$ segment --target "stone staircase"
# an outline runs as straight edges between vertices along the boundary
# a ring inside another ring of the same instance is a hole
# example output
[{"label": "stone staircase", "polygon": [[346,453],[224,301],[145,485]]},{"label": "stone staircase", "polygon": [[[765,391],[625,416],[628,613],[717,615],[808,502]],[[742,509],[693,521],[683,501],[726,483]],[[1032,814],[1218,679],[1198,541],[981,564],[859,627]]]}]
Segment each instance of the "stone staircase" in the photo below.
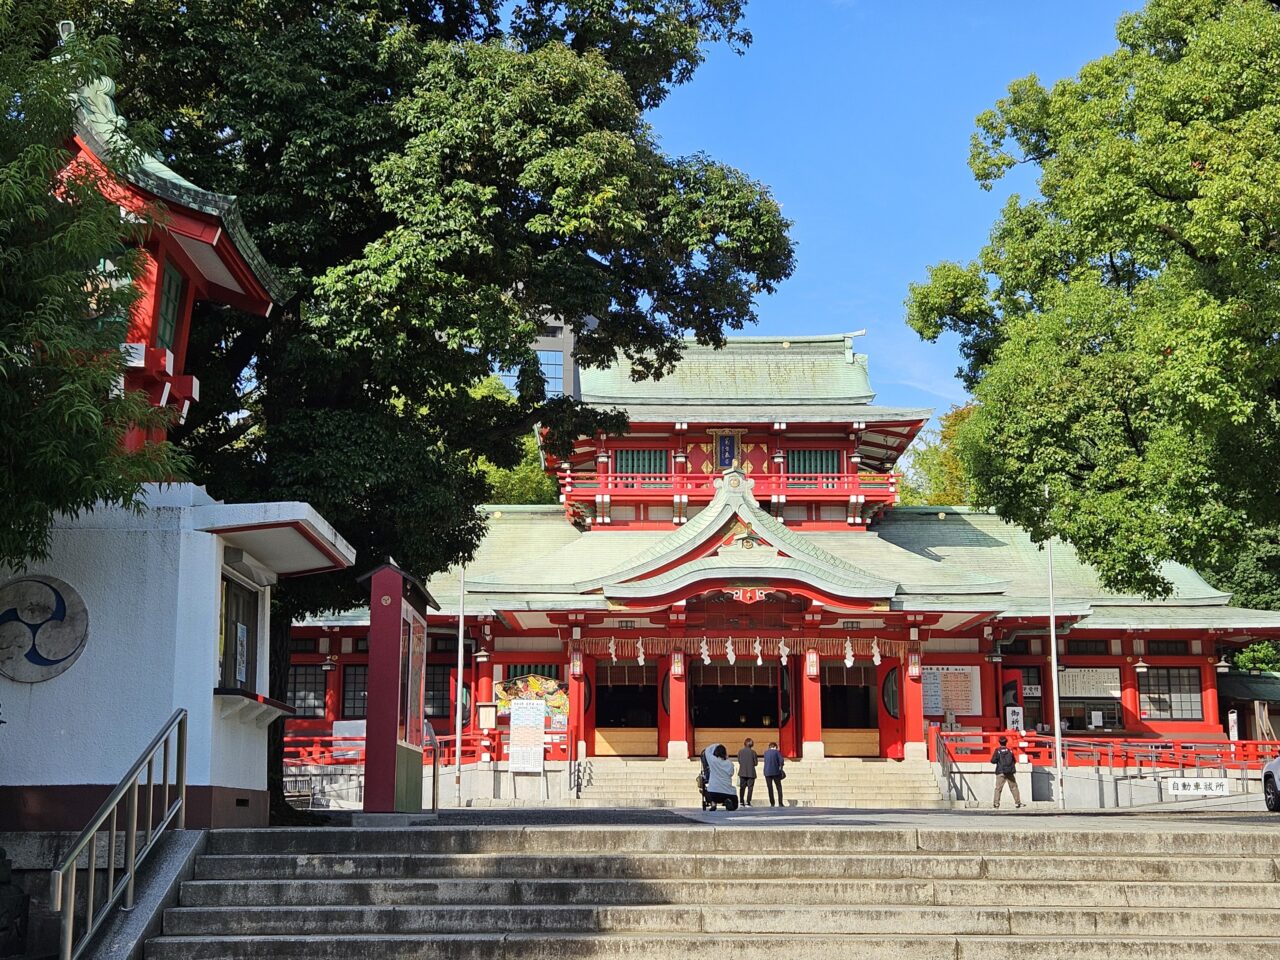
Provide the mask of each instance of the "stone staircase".
[{"label": "stone staircase", "polygon": [[[942,798],[931,764],[925,760],[889,761],[891,760],[834,759],[787,762],[783,788],[787,806],[880,809],[925,809],[951,806]],[[658,759],[594,757],[584,762],[581,804],[586,806],[697,807],[701,800],[695,782],[701,765],[695,760],[675,761]],[[763,777],[757,779],[752,805],[768,807],[768,789]]]},{"label": "stone staircase", "polygon": [[769,816],[727,817],[722,827],[672,817],[672,822],[645,826],[337,828],[213,832],[192,880],[181,886],[179,906],[164,913],[163,935],[147,944],[146,960],[407,958],[560,960],[585,957],[643,960],[731,955],[742,960],[1115,960],[1273,960],[1280,955],[1280,833],[1263,828],[1181,827],[1176,819],[1145,830],[1061,829],[1049,818],[1004,818],[976,829],[932,829],[877,825],[760,825]]}]

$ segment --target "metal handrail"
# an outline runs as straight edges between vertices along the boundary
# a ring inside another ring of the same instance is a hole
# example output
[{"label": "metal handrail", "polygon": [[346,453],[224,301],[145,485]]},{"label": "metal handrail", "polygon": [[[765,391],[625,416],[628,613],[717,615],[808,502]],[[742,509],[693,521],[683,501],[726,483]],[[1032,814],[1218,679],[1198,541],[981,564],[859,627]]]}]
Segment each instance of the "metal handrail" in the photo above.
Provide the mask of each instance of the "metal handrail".
[{"label": "metal handrail", "polygon": [[[187,709],[177,710],[121,780],[51,874],[51,907],[60,914],[60,960],[73,960],[80,957],[114,905],[123,897],[123,911],[133,909],[136,871],[170,823],[176,819],[176,829],[185,829],[186,806]],[[77,860],[87,850],[84,928],[76,937]],[[97,837],[107,824],[106,883],[102,904],[96,904],[97,862]],[[117,879],[116,852],[120,804],[124,803],[124,861]],[[139,848],[139,789],[144,769],[146,773],[144,840]],[[155,794],[163,786],[163,806],[158,824],[155,817]],[[170,803],[171,751],[175,778],[175,797]],[[155,781],[155,765],[158,753],[161,757],[161,784]],[[170,745],[176,728],[176,744],[173,752]]]},{"label": "metal handrail", "polygon": [[438,816],[439,808],[439,768],[440,752],[437,738],[430,724],[424,724],[424,729],[431,742],[432,761],[431,766],[431,785],[432,813]]}]

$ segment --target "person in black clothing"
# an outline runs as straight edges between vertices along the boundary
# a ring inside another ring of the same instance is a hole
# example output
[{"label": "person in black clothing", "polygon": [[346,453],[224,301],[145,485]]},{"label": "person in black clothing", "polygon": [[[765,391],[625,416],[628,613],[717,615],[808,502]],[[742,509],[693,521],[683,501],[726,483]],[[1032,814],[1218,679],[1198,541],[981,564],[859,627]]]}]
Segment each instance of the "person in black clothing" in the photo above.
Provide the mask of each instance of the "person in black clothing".
[{"label": "person in black clothing", "polygon": [[738,754],[739,792],[740,804],[750,808],[756,776],[757,757],[753,748],[753,740],[749,738],[744,741],[744,745]]},{"label": "person in black clothing", "polygon": [[784,760],[779,750],[776,742],[771,742],[763,755],[763,770],[769,792],[770,806],[774,806],[775,787],[778,806],[784,806],[782,781],[785,776],[784,767]]},{"label": "person in black clothing", "polygon": [[999,740],[999,745],[990,758],[995,767],[995,774],[996,778],[993,807],[999,809],[1001,796],[1004,786],[1008,785],[1012,793],[1016,808],[1022,808],[1022,804],[1016,779],[1016,759],[1013,753],[1007,748],[1007,737],[1001,736]]}]

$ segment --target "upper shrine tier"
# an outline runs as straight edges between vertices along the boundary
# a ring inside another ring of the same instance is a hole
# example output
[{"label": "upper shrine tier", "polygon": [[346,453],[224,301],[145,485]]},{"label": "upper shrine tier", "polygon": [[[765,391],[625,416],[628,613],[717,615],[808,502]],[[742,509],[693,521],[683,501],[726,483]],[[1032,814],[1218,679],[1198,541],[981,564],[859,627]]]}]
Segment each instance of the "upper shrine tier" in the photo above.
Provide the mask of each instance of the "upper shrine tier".
[{"label": "upper shrine tier", "polygon": [[562,501],[573,518],[588,526],[668,527],[686,522],[714,497],[714,480],[736,465],[752,478],[760,505],[785,524],[820,529],[865,529],[882,511],[898,501],[898,476],[892,469],[933,410],[876,406],[867,371],[867,357],[853,350],[855,334],[808,337],[739,337],[717,350],[688,341],[677,368],[660,380],[633,381],[628,364],[579,372],[582,400],[593,407],[625,411],[631,424],[626,435],[581,437],[568,462],[547,461],[559,481]]}]

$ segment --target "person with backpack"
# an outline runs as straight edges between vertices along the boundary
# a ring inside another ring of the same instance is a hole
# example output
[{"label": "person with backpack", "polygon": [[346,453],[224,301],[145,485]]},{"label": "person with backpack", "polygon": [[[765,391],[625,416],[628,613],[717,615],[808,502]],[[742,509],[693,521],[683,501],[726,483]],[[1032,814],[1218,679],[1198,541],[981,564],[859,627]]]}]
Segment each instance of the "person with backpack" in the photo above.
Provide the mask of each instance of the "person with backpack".
[{"label": "person with backpack", "polygon": [[1007,783],[1012,793],[1016,808],[1022,808],[1019,790],[1016,780],[1016,759],[1013,753],[1007,746],[1007,737],[1001,736],[999,740],[999,745],[991,756],[991,761],[995,766],[995,774],[996,778],[993,807],[997,809],[1000,807],[1001,794]]},{"label": "person with backpack", "polygon": [[784,761],[776,742],[770,742],[763,756],[763,771],[768,789],[770,806],[774,806],[774,800],[775,786],[777,793],[777,806],[784,806],[783,796],[782,779],[785,778]]}]

